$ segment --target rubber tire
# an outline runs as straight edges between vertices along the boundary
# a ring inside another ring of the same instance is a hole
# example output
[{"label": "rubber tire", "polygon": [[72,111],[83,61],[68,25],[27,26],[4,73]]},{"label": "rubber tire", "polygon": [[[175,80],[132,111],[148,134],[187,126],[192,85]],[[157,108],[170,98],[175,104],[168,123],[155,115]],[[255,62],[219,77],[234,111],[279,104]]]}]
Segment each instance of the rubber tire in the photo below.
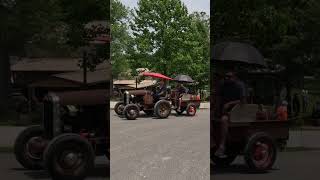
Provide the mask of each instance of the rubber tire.
[{"label": "rubber tire", "polygon": [[227,154],[227,157],[225,158],[220,158],[214,155],[215,151],[214,149],[211,149],[210,156],[211,160],[215,163],[216,166],[221,168],[222,167],[226,167],[230,165],[235,159],[237,156],[237,154]]},{"label": "rubber tire", "polygon": [[114,107],[114,110],[117,115],[123,115],[124,108],[122,112],[118,109],[121,105],[125,105],[124,104],[123,102],[117,102]]},{"label": "rubber tire", "polygon": [[[161,100],[159,101],[155,104],[154,109],[156,117],[157,117],[161,119],[167,118],[171,113],[171,106],[169,102],[165,100]],[[168,110],[168,112],[164,114],[161,114],[160,111],[160,106],[163,105],[167,106]]]},{"label": "rubber tire", "polygon": [[[254,134],[248,139],[248,141],[244,151],[244,159],[251,171],[256,172],[264,172],[272,168],[272,167],[275,162],[277,155],[277,148],[276,144],[271,137],[267,134],[263,132],[259,132]],[[263,139],[268,142],[271,146],[273,152],[273,156],[271,158],[270,162],[267,166],[263,167],[257,167],[253,161],[252,157],[253,153],[253,148],[256,142],[260,140],[261,139]]]},{"label": "rubber tire", "polygon": [[14,152],[16,159],[24,168],[32,170],[38,170],[43,169],[43,158],[40,160],[31,159],[26,156],[26,148],[25,148],[27,141],[33,137],[42,136],[44,133],[44,131],[42,127],[38,125],[35,126],[32,126],[28,127],[21,132],[16,139],[14,145]]},{"label": "rubber tire", "polygon": [[[49,144],[46,149],[44,153],[44,163],[46,168],[51,176],[53,180],[81,180],[86,178],[88,174],[94,167],[95,158],[95,154],[91,144],[85,139],[77,134],[69,133],[67,134],[63,134],[54,138]],[[65,150],[71,147],[73,148],[77,147],[82,150],[84,150],[83,154],[86,157],[84,163],[78,168],[76,173],[74,172],[65,172],[64,169],[55,163],[58,158],[59,160],[59,155]]]},{"label": "rubber tire", "polygon": [[[188,104],[186,110],[188,116],[195,116],[197,111],[197,108],[195,104],[191,103],[192,104]],[[195,114],[190,114],[189,109],[190,108],[193,107],[195,112],[193,113]]]},{"label": "rubber tire", "polygon": [[147,116],[151,116],[154,115],[154,111],[152,110],[143,110],[144,112]]},{"label": "rubber tire", "polygon": [[[129,120],[136,120],[134,119],[138,118],[140,110],[140,108],[135,104],[130,104],[126,105],[124,109],[124,113],[125,117]],[[129,112],[130,111],[133,110],[135,111],[135,114],[134,115],[130,115]]]}]

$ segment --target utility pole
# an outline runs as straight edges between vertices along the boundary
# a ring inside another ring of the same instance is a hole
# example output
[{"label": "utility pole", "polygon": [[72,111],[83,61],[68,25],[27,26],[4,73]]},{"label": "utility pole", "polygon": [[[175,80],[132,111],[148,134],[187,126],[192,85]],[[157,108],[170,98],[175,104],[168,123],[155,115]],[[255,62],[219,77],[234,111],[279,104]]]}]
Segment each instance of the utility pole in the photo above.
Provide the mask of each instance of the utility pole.
[{"label": "utility pole", "polygon": [[83,68],[83,82],[86,87],[87,81],[87,61],[88,59],[86,49],[83,53],[83,60],[82,64]]}]

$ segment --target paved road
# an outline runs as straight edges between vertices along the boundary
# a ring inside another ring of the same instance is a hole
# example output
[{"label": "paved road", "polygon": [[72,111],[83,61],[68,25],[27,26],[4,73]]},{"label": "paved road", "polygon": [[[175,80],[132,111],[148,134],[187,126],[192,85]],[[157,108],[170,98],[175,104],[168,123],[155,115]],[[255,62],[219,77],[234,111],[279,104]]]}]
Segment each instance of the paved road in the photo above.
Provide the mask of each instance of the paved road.
[{"label": "paved road", "polygon": [[18,135],[21,131],[25,129],[25,127],[6,126],[0,126],[0,147],[13,147],[14,143],[15,140]]},{"label": "paved road", "polygon": [[319,169],[320,161],[320,130],[314,131],[291,131],[289,140],[287,145],[288,145],[287,152],[282,152],[278,154],[278,157],[273,169],[267,173],[261,174],[250,174],[247,168],[244,164],[243,156],[238,157],[234,163],[230,167],[223,169],[217,169],[213,168],[211,169],[212,175],[211,179],[218,180],[232,180],[236,179],[257,180],[255,179],[264,180],[276,179],[303,180],[305,179],[310,180],[316,180],[320,179],[317,170]]},{"label": "paved road", "polygon": [[[150,180],[194,180],[209,179],[210,174],[209,161],[209,110],[200,110],[196,117],[177,117],[173,115],[170,118],[161,120],[148,117],[143,117],[133,121],[127,121],[111,113],[111,164],[110,166],[105,158],[98,158],[96,168],[89,179],[107,179],[107,170],[111,165],[111,178],[114,180],[141,180],[145,179]],[[319,169],[320,161],[320,131],[292,131],[290,134],[290,140],[288,144],[291,147],[297,147],[302,146],[307,147],[308,151],[303,149],[298,151],[279,153],[278,159],[275,165],[275,169],[266,174],[249,174],[245,166],[241,157],[237,159],[231,167],[226,169],[211,169],[213,173],[211,179],[218,180],[231,180],[243,178],[247,180],[262,179],[280,179],[301,180],[305,179],[312,180],[320,179],[311,177],[312,176],[317,176],[316,170]],[[45,171],[29,171],[22,168],[15,160],[13,155],[9,153],[0,153],[0,165],[1,179],[15,179],[19,180],[38,179],[42,180],[50,179],[48,175]],[[22,128],[18,127],[6,127],[2,126],[0,129],[0,147],[4,147],[11,146],[15,137]]]},{"label": "paved road", "polygon": [[[27,170],[23,168],[16,161],[13,154],[9,153],[0,153],[0,165],[1,179],[6,180],[35,180],[33,179],[42,180],[47,180],[51,179],[47,172],[43,170],[41,171],[33,171]],[[91,180],[104,180],[108,179],[107,169],[109,168],[109,164],[107,163],[107,159],[103,158],[97,158],[96,162],[96,166],[94,170],[91,174],[89,178],[86,179]]]},{"label": "paved road", "polygon": [[113,180],[201,180],[210,180],[209,143],[209,110],[198,110],[196,117],[188,117],[184,116],[176,117],[174,114],[167,119],[157,119],[144,117],[133,121],[129,121],[119,117],[111,113],[111,178]]},{"label": "paved road", "polygon": [[282,180],[286,179],[291,180],[319,180],[319,171],[318,173],[320,162],[320,151],[298,151],[296,152],[287,152],[279,153],[278,158],[274,167],[274,169],[266,173],[260,174],[250,174],[245,166],[242,158],[240,157],[233,163],[231,167],[223,169],[212,169],[213,173],[211,179],[214,180],[233,180],[237,179],[254,180],[258,180],[256,179],[263,180]]},{"label": "paved road", "polygon": [[[0,152],[0,165],[1,179],[10,180],[8,179],[17,180],[28,180],[35,179],[44,180],[51,179],[46,171],[30,171],[23,168],[15,159],[14,155],[11,153],[6,153]],[[18,134],[25,128],[23,127],[18,127],[0,126],[0,148],[5,147],[12,147],[15,139]],[[96,166],[88,180],[106,180],[109,175],[108,171],[109,167],[109,163],[107,159],[103,157],[96,158]]]}]

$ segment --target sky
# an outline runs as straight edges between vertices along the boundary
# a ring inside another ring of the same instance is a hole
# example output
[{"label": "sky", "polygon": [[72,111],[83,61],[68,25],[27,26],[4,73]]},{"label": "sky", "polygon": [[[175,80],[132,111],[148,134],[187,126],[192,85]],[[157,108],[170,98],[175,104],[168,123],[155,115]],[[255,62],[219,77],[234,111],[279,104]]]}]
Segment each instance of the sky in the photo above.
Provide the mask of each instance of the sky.
[{"label": "sky", "polygon": [[[187,6],[189,13],[191,13],[196,11],[201,12],[206,12],[209,16],[210,14],[210,0],[180,0]],[[137,1],[139,0],[120,0],[122,3],[130,8],[136,7],[137,5]]]}]

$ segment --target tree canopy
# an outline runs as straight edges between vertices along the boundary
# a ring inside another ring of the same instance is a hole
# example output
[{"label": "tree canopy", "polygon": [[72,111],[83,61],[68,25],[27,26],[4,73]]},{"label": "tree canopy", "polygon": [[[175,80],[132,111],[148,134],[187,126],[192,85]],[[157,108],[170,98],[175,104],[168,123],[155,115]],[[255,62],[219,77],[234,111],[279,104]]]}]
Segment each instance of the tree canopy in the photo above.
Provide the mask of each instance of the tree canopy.
[{"label": "tree canopy", "polygon": [[[199,82],[200,87],[208,86],[209,72],[209,16],[202,12],[188,13],[187,7],[179,0],[161,0],[157,1],[147,0],[140,0],[137,7],[131,11],[120,5],[120,1],[114,0],[119,5],[113,7],[122,7],[117,15],[118,21],[113,23],[112,27],[113,35],[113,45],[116,50],[112,51],[112,55],[114,63],[119,62],[124,67],[133,70],[141,67],[150,69],[157,72],[163,73],[169,76],[174,76],[180,74],[187,74]],[[129,20],[129,27],[126,26],[127,23],[122,23],[119,19],[125,19]],[[118,42],[125,46],[119,48]]]},{"label": "tree canopy", "polygon": [[[87,43],[85,25],[87,23],[94,20],[106,20],[110,19],[110,12],[109,10],[110,4],[108,0],[50,0],[46,1],[40,0],[0,0],[0,88],[0,111],[7,101],[8,89],[10,70],[9,56],[27,56],[31,57],[52,56],[79,56],[77,49]],[[104,52],[109,52],[107,46]]]},{"label": "tree canopy", "polygon": [[[319,12],[320,2],[315,0],[304,1],[296,0],[286,0],[282,1],[270,0],[243,0],[226,2],[222,0],[215,0],[212,5],[214,8],[212,15],[212,28],[213,26],[212,39],[214,43],[228,39],[238,40],[251,43],[259,49],[266,58],[273,60],[273,63],[281,64],[287,67],[289,75],[288,76],[296,74],[301,70],[308,71],[308,64],[313,64],[317,62],[316,58],[319,51],[319,26],[320,14]],[[305,65],[305,69],[300,66]]]}]

